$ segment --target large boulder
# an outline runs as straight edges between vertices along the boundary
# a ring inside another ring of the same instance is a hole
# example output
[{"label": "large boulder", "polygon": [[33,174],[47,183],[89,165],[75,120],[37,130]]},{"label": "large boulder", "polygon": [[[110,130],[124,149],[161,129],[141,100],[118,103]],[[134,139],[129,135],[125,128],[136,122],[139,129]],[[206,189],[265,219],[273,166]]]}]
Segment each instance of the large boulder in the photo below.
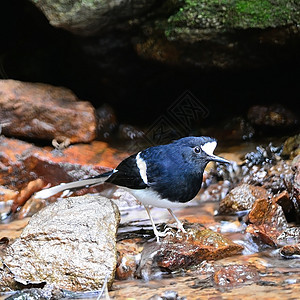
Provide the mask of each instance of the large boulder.
[{"label": "large boulder", "polygon": [[2,123],[2,132],[6,135],[31,138],[46,139],[56,139],[61,142],[67,139],[71,142],[89,142],[95,139],[97,125],[94,107],[88,101],[80,101],[73,92],[68,89],[61,87],[57,87],[41,83],[32,83],[13,80],[0,80],[0,116]]},{"label": "large boulder", "polygon": [[[4,274],[6,278],[12,274],[15,282],[25,284],[46,282],[61,288],[74,291],[95,290],[100,289],[106,279],[110,288],[114,278],[117,260],[116,239],[116,234],[120,218],[117,206],[109,199],[99,196],[85,195],[87,196],[65,198],[45,208],[33,216],[29,223],[20,236],[14,243],[6,248],[3,263],[7,268]],[[12,288],[6,285],[7,289]]]},{"label": "large boulder", "polygon": [[80,0],[71,1],[65,0],[31,0],[46,16],[52,26],[59,27],[80,35],[91,35],[95,34],[101,30],[109,28],[117,24],[139,15],[150,9],[155,0],[136,0],[132,1],[128,0],[122,1],[109,0],[111,1],[95,0],[96,1]]}]

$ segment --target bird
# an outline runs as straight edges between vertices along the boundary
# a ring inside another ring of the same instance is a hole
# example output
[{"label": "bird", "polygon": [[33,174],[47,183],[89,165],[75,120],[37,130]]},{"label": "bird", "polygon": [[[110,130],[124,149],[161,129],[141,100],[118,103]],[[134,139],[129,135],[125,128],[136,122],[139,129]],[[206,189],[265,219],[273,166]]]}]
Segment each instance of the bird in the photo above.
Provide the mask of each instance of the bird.
[{"label": "bird", "polygon": [[62,184],[42,190],[36,193],[34,197],[44,199],[63,191],[98,185],[107,182],[123,188],[128,191],[139,201],[143,204],[151,222],[157,242],[160,242],[160,237],[165,236],[165,233],[159,232],[156,227],[150,212],[150,207],[166,208],[177,223],[178,230],[187,233],[183,225],[173,212],[172,208],[183,206],[187,202],[193,199],[198,193],[202,185],[204,169],[210,161],[229,164],[231,162],[213,154],[218,142],[215,138],[205,136],[196,137],[194,136],[187,136],[179,139],[167,144],[149,147],[124,159],[115,169],[90,178]]}]

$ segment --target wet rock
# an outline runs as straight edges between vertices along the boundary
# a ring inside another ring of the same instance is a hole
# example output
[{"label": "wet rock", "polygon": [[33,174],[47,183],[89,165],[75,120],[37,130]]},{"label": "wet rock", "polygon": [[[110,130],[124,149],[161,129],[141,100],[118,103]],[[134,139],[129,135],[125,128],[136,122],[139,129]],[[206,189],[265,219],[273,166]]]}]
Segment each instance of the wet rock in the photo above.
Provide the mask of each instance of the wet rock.
[{"label": "wet rock", "polygon": [[277,238],[288,226],[287,222],[282,209],[280,206],[269,199],[259,199],[255,201],[255,202],[248,216],[248,222],[250,223],[246,230],[254,236],[259,238],[265,243],[274,247],[277,243]]},{"label": "wet rock", "polygon": [[275,196],[274,195],[273,201],[281,206],[283,210],[285,216],[288,222],[294,222],[296,221],[298,216],[300,213],[295,205],[295,204],[292,198],[286,190],[279,194]]},{"label": "wet rock", "polygon": [[245,160],[246,164],[249,168],[255,165],[261,165],[259,166],[266,165],[273,165],[277,163],[281,158],[280,156],[282,152],[282,147],[279,147],[273,146],[271,142],[270,144],[264,147],[262,146],[258,146],[256,147],[256,151],[250,152],[245,155]]},{"label": "wet rock", "polygon": [[169,291],[165,291],[161,296],[157,295],[155,295],[149,298],[148,300],[186,300],[186,297],[180,297],[178,294],[178,292],[171,290],[167,290]]},{"label": "wet rock", "polygon": [[[283,191],[287,189],[287,183],[293,181],[294,173],[291,167],[291,161],[278,160],[278,161],[273,160],[270,162],[268,157],[266,162],[263,157],[262,159],[264,160],[255,162],[252,160],[249,166],[243,166],[243,174],[242,183],[245,183],[264,187],[269,193],[274,195]],[[261,150],[257,151],[261,153]],[[262,158],[258,158],[259,160]]]},{"label": "wet rock", "polygon": [[140,240],[138,239],[135,239],[131,240],[123,240],[117,243],[118,259],[117,267],[116,272],[116,278],[120,280],[132,279],[134,277],[136,270],[138,266],[140,253],[141,253],[143,249],[143,245],[139,244]]},{"label": "wet rock", "polygon": [[251,284],[256,282],[260,280],[260,278],[258,270],[253,266],[249,264],[237,264],[235,265],[231,265],[222,267],[221,269],[215,272],[214,277],[214,281],[217,287],[222,289],[225,288],[232,288],[247,284]]},{"label": "wet rock", "polygon": [[39,179],[29,182],[25,189],[21,190],[18,195],[14,201],[12,206],[11,209],[12,212],[15,212],[18,207],[23,205],[31,196],[31,195],[40,190],[46,186],[46,184],[43,180],[38,178]]},{"label": "wet rock", "polygon": [[231,184],[230,185],[229,181],[219,181],[221,182],[210,184],[208,187],[200,189],[199,202],[213,201],[218,202],[222,200],[228,192],[230,188]]},{"label": "wet rock", "polygon": [[280,250],[280,254],[285,258],[299,258],[300,256],[300,244],[296,244],[294,245],[287,245],[281,248]]},{"label": "wet rock", "polygon": [[22,160],[22,156],[29,151],[34,151],[38,149],[38,148],[29,143],[24,142],[14,139],[1,136],[0,139],[1,144],[0,153],[0,184],[8,188],[13,190],[17,190],[21,189],[32,180],[36,179],[34,175],[28,171],[26,169]]},{"label": "wet rock", "polygon": [[104,29],[113,28],[118,23],[122,23],[143,13],[150,9],[154,2],[153,0],[149,1],[141,0],[132,2],[130,1],[121,1],[123,2],[116,1],[102,2],[101,0],[97,0],[92,2],[88,1],[76,1],[71,4],[67,1],[31,0],[46,16],[52,26],[59,27],[80,35],[93,35]]},{"label": "wet rock", "polygon": [[[300,20],[296,12],[300,7],[292,1],[289,1],[290,8],[286,11],[286,3],[278,1],[272,6],[270,2],[264,3],[256,2],[249,5],[242,1],[237,1],[233,6],[231,2],[224,1],[217,4],[211,1],[181,2],[175,1],[159,7],[160,11],[155,14],[159,17],[152,21],[144,22],[143,27],[143,36],[135,41],[137,53],[142,57],[170,64],[193,66],[200,68],[216,67],[220,68],[245,67],[250,68],[270,62],[270,47],[275,50],[278,43],[284,48],[290,38],[298,36],[298,31],[291,29],[295,27],[291,20]],[[274,15],[274,11],[284,11],[288,14],[279,17]],[[239,32],[243,32],[243,40],[239,36]]]},{"label": "wet rock", "polygon": [[262,198],[268,198],[268,192],[264,188],[247,184],[243,184],[238,186],[230,191],[226,196],[226,197],[221,200],[219,210],[219,214],[231,214],[240,211],[247,210],[251,209],[255,201],[256,200]]},{"label": "wet rock", "polygon": [[52,285],[46,285],[45,287],[41,288],[36,288],[38,287],[27,289],[23,289],[6,298],[8,300],[13,300],[11,299],[20,300],[24,299],[29,300],[55,300],[62,299],[64,296],[64,292],[57,288]]},{"label": "wet rock", "polygon": [[15,290],[17,288],[17,284],[14,278],[14,276],[6,266],[2,263],[1,258],[0,261],[0,292],[6,292]]},{"label": "wet rock", "polygon": [[[292,165],[292,167],[294,171],[293,184],[291,190],[292,195],[295,200],[295,206],[297,206],[298,210],[299,213],[300,209],[300,155],[299,155],[293,160]],[[299,219],[300,221],[300,216]]]},{"label": "wet rock", "polygon": [[277,104],[278,105],[265,106],[259,105],[253,106],[249,109],[248,114],[248,118],[253,125],[260,126],[265,126],[269,127],[282,128],[286,127],[289,128],[297,124],[298,121],[296,115],[291,111],[281,105]]},{"label": "wet rock", "polygon": [[282,156],[291,159],[295,158],[296,156],[300,154],[300,134],[290,137],[284,142],[282,153]]},{"label": "wet rock", "polygon": [[27,185],[31,182],[39,178],[45,182],[54,185],[64,182],[72,181],[82,179],[88,177],[97,175],[114,167],[123,159],[128,155],[126,153],[122,153],[108,146],[105,142],[95,141],[89,144],[80,144],[72,145],[66,149],[60,150],[55,150],[49,147],[41,148],[37,147],[32,144],[24,142],[11,138],[1,137],[0,162],[0,184],[7,188],[17,191],[24,189],[28,191]]},{"label": "wet rock", "polygon": [[25,284],[46,282],[61,288],[73,291],[96,290],[101,288],[107,276],[108,286],[111,286],[114,277],[117,260],[116,253],[116,232],[120,218],[118,209],[111,201],[103,197],[91,196],[74,197],[63,199],[47,207],[32,217],[29,224],[23,231],[20,237],[13,244],[6,248],[6,252],[3,258],[4,263],[14,275],[15,281]]},{"label": "wet rock", "polygon": [[153,270],[157,272],[157,268],[168,272],[178,270],[199,264],[205,260],[215,260],[234,255],[240,253],[243,249],[243,247],[233,242],[224,236],[209,229],[204,229],[196,225],[192,228],[189,228],[186,234],[182,233],[172,233],[166,236],[161,244],[152,244],[146,245],[142,253],[141,263],[138,270],[140,277],[149,278],[154,274]]},{"label": "wet rock", "polygon": [[62,88],[40,83],[31,83],[12,80],[0,80],[0,117],[6,125],[2,128],[3,135],[16,136],[51,140],[55,139],[61,142],[67,139],[72,143],[79,142],[89,142],[96,138],[96,119],[94,109],[90,103],[85,101],[78,101],[77,97],[68,89]]},{"label": "wet rock", "polygon": [[280,245],[284,245],[289,244],[289,245],[297,243],[300,243],[300,227],[290,227],[286,229],[278,236],[277,241],[277,243]]}]

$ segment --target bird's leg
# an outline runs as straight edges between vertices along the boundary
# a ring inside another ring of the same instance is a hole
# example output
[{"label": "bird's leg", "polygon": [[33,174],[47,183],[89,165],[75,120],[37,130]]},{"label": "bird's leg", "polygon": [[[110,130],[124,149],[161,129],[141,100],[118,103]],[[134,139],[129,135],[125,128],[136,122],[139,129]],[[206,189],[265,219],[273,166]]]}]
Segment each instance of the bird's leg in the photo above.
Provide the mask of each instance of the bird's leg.
[{"label": "bird's leg", "polygon": [[169,212],[176,221],[177,223],[177,228],[183,232],[186,233],[186,231],[183,226],[181,222],[180,221],[169,207],[168,210]]},{"label": "bird's leg", "polygon": [[148,206],[144,205],[146,211],[150,219],[153,229],[155,235],[157,239],[157,242],[160,242],[159,237],[165,237],[166,235],[167,234],[158,231],[156,227],[153,219],[150,213],[150,210]]}]

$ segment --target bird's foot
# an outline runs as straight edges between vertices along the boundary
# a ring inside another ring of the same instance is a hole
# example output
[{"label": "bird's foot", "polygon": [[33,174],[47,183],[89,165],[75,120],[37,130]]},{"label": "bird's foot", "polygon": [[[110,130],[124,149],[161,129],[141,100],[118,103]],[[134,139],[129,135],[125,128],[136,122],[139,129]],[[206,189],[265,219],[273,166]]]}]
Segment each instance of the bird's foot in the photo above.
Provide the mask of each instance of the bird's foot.
[{"label": "bird's foot", "polygon": [[177,223],[177,227],[178,231],[180,231],[184,233],[188,233],[187,232],[184,228],[182,223],[180,222],[181,223]]},{"label": "bird's foot", "polygon": [[154,233],[156,237],[158,243],[160,243],[160,237],[166,237],[170,232],[171,228],[166,228],[163,232],[159,232],[156,228],[156,230],[154,230]]}]

